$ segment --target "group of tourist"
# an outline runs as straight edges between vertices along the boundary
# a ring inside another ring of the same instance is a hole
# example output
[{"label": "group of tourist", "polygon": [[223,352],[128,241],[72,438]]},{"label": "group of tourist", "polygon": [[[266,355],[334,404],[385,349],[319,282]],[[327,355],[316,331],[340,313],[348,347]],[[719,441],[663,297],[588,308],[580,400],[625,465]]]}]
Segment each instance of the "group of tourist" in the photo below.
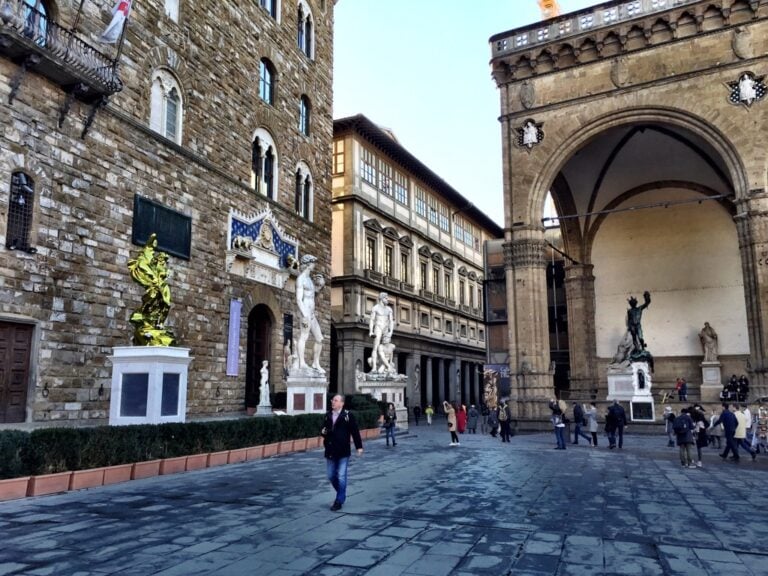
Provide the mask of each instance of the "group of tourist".
[{"label": "group of tourist", "polygon": [[749,381],[745,374],[737,378],[734,373],[729,380],[724,386],[720,394],[721,401],[726,402],[746,402],[749,395]]},{"label": "group of tourist", "polygon": [[[573,440],[569,442],[574,445],[579,445],[579,438],[583,438],[589,446],[598,447],[598,413],[595,401],[585,405],[573,401],[571,411],[572,421],[568,414],[566,401],[551,399],[548,404],[551,414],[550,421],[553,427],[556,443],[555,449],[565,450],[571,433],[570,423],[573,423]],[[624,432],[627,422],[626,412],[618,402],[614,401],[605,412],[605,421],[604,430],[607,437],[609,449],[623,448]]]}]

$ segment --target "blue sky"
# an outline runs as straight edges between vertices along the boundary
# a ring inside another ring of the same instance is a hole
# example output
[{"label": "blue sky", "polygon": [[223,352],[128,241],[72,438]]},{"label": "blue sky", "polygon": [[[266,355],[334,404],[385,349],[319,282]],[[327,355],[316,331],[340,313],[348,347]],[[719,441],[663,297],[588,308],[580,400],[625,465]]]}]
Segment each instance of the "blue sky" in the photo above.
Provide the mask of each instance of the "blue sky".
[{"label": "blue sky", "polygon": [[[393,130],[400,143],[426,165],[498,223],[503,226],[501,135],[498,119],[500,108],[497,90],[490,74],[488,40],[492,35],[541,20],[537,0],[339,0],[335,7],[334,92],[334,119],[361,113],[379,125]],[[558,0],[563,14],[600,3],[593,0]]]}]

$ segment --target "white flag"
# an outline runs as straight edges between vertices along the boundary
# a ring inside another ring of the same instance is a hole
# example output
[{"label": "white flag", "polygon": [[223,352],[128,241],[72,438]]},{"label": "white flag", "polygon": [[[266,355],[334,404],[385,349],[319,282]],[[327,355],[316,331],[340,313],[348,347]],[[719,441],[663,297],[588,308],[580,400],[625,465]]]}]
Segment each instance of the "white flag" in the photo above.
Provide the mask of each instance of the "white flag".
[{"label": "white flag", "polygon": [[104,31],[99,39],[100,42],[112,44],[116,43],[121,36],[125,22],[130,12],[132,0],[118,0],[112,12],[113,17],[110,23]]}]

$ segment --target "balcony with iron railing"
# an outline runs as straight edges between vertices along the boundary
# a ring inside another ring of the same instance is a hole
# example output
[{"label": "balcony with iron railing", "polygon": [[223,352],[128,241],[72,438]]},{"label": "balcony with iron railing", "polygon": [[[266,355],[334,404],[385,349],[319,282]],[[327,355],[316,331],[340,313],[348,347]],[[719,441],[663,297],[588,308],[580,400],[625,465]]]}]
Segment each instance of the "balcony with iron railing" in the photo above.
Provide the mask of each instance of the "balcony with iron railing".
[{"label": "balcony with iron railing", "polygon": [[68,29],[55,22],[47,15],[31,6],[24,0],[2,0],[0,7],[0,55],[13,61],[19,65],[19,71],[12,80],[9,101],[12,102],[26,72],[33,72],[42,75],[61,87],[68,93],[86,102],[96,102],[121,90],[124,86],[118,75],[118,57],[109,57],[79,37],[72,29]]},{"label": "balcony with iron railing", "polygon": [[620,2],[614,0],[593,7],[495,35],[490,40],[493,58],[528,50],[537,46],[592,32],[601,28],[613,27],[618,23],[645,17],[697,2],[702,0],[635,0]]}]

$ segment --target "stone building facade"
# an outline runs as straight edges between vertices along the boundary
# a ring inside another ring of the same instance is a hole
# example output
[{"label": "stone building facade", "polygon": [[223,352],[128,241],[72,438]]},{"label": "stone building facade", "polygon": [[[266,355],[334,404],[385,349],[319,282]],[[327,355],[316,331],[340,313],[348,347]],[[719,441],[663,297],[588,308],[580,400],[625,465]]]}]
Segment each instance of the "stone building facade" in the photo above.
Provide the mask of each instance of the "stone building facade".
[{"label": "stone building facade", "polygon": [[487,240],[501,237],[501,228],[398,143],[394,135],[362,115],[334,120],[334,149],[332,175],[332,228],[333,249],[331,306],[335,355],[331,360],[331,390],[347,393],[355,390],[355,372],[368,372],[372,345],[369,329],[370,314],[381,292],[387,292],[394,315],[394,360],[398,373],[408,376],[405,399],[408,406],[438,406],[445,400],[479,404],[482,400],[482,367],[486,360],[487,333],[484,317],[484,247]]},{"label": "stone building facade", "polygon": [[768,338],[765,253],[768,240],[765,215],[768,201],[766,154],[761,140],[768,118],[766,83],[768,72],[768,1],[637,0],[612,2],[491,37],[492,71],[500,91],[505,191],[505,260],[509,322],[509,361],[512,374],[520,373],[523,354],[532,362],[528,388],[516,390],[521,417],[534,416],[553,391],[546,327],[546,244],[542,213],[547,194],[551,192],[559,213],[565,263],[570,365],[569,393],[572,398],[605,400],[607,367],[624,332],[628,298],[650,291],[653,303],[643,312],[642,324],[648,349],[655,357],[654,390],[670,390],[677,376],[687,377],[695,400],[702,377],[703,352],[698,335],[706,321],[719,333],[719,360],[724,378],[745,373],[752,381],[752,397],[767,394]]},{"label": "stone building facade", "polygon": [[[0,22],[0,278],[0,332],[4,367],[0,391],[0,422],[42,422],[103,423],[109,414],[111,347],[129,345],[132,333],[128,318],[140,303],[143,289],[131,281],[126,265],[153,231],[158,233],[159,248],[168,252],[173,304],[167,321],[181,346],[192,349],[187,409],[189,417],[239,413],[258,404],[258,368],[269,359],[272,390],[283,389],[284,341],[291,340],[295,300],[291,258],[310,253],[318,258],[318,272],[328,275],[330,264],[330,171],[333,32],[332,0],[263,0],[245,3],[189,2],[174,0],[135,2],[122,42],[102,45],[96,40],[112,18],[97,2],[10,0]],[[318,317],[325,334],[330,330],[329,290],[318,294]],[[111,66],[120,49],[117,73]]]}]

